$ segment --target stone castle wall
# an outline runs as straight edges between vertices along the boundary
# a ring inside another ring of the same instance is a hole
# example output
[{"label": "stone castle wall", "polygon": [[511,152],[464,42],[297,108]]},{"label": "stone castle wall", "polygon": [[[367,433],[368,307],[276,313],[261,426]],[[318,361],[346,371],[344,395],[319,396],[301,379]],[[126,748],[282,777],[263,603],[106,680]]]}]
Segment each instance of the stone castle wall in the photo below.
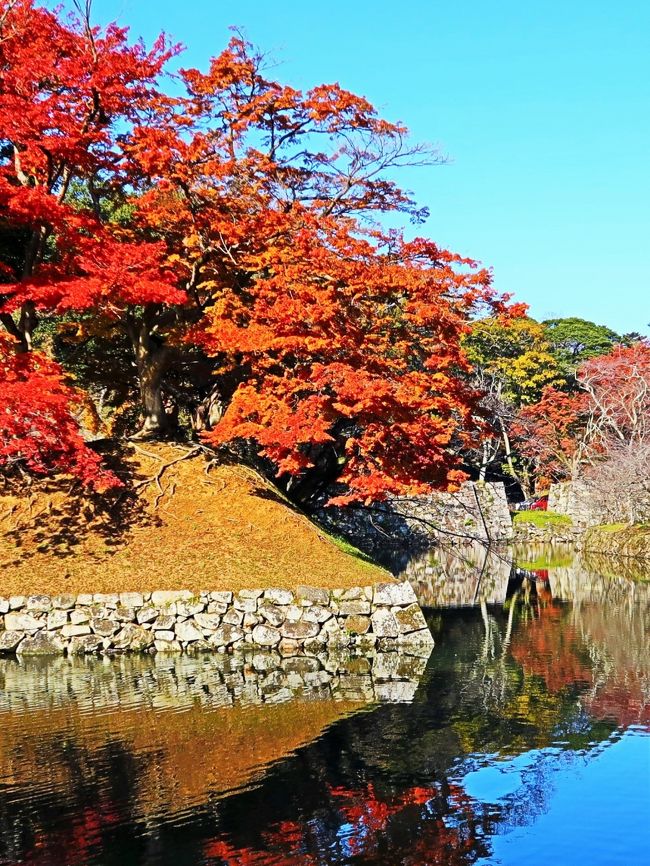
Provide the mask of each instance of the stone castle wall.
[{"label": "stone castle wall", "polygon": [[466,543],[470,541],[508,541],[514,534],[504,483],[480,482],[466,482],[459,491],[452,493],[439,492],[429,496],[400,501],[396,499],[394,506],[397,512],[416,525],[424,526],[431,535]]},{"label": "stone castle wall", "polygon": [[588,526],[592,526],[607,522],[607,514],[605,509],[585,483],[578,481],[569,481],[550,485],[548,504],[548,509],[557,513],[567,515],[572,519],[574,526],[583,528]]},{"label": "stone castle wall", "polygon": [[433,640],[409,582],[330,590],[304,586],[292,591],[279,589],[202,592],[197,596],[188,591],[50,596],[43,595],[0,597],[0,653],[23,655],[82,654],[145,651],[166,653],[237,650],[248,645],[270,649],[289,655],[303,651],[317,652],[327,648],[348,648],[413,651],[416,655],[420,648],[430,649]]},{"label": "stone castle wall", "polygon": [[391,499],[371,506],[324,507],[317,513],[318,521],[333,534],[342,536],[397,574],[402,571],[414,552],[425,551],[441,542],[463,544],[474,541],[496,543],[508,542],[513,536],[512,521],[503,483],[481,482],[467,482],[456,493],[436,492],[430,495]]}]

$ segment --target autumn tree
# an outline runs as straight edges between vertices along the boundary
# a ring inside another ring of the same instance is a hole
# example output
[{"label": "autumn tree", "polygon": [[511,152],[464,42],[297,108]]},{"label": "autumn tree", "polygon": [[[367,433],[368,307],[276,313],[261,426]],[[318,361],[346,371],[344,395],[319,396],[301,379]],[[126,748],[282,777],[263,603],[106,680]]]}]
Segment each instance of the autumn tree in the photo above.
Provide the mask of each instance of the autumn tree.
[{"label": "autumn tree", "polygon": [[[89,4],[70,22],[28,0],[5,0],[0,5],[0,248],[4,253],[0,266],[0,320],[20,353],[32,351],[39,313],[49,314],[65,309],[91,309],[101,316],[115,317],[122,305],[147,303],[148,293],[158,300],[176,287],[165,277],[160,255],[164,251],[153,244],[133,243],[103,223],[100,202],[101,190],[108,189],[117,196],[130,181],[123,171],[119,142],[123,128],[143,122],[159,102],[154,83],[171,53],[161,39],[149,53],[139,44],[129,45],[125,30],[113,25],[101,33],[89,24]],[[18,364],[27,380],[41,381],[33,371],[50,369],[52,382],[63,374],[42,358],[13,362],[14,348],[3,342],[5,364]],[[77,207],[70,194],[75,182],[85,185],[91,206],[85,209]],[[34,468],[38,461],[25,450],[25,462]],[[61,401],[68,391],[53,385]],[[31,417],[26,403],[24,417]],[[34,447],[42,439],[33,436]]]},{"label": "autumn tree", "polygon": [[578,369],[577,378],[588,398],[590,406],[589,427],[589,460],[583,468],[583,479],[613,521],[622,520],[632,523],[647,520],[650,515],[650,345],[644,340],[628,346],[618,346],[610,354],[589,360]]},{"label": "autumn tree", "polygon": [[579,390],[562,390],[552,387],[545,389],[539,401],[520,410],[512,426],[512,438],[527,473],[544,487],[551,481],[579,479],[590,486],[596,499],[621,519],[635,520],[648,509],[650,456],[650,349],[644,340],[628,346],[618,345],[608,353],[592,357],[576,368],[575,379]]},{"label": "autumn tree", "polygon": [[[24,0],[2,5],[2,153],[0,195],[4,231],[24,239],[18,255],[4,260],[2,320],[23,351],[32,349],[37,319],[62,322],[82,352],[90,338],[113,333],[130,345],[137,372],[142,421],[139,437],[168,435],[181,405],[212,444],[252,443],[290,485],[316,469],[338,485],[339,502],[456,484],[461,478],[455,451],[477,431],[474,413],[477,395],[467,379],[467,361],[459,341],[481,305],[504,314],[504,304],[492,295],[489,273],[424,239],[406,240],[401,233],[382,231],[377,220],[385,213],[399,213],[417,224],[427,215],[391,178],[398,167],[439,162],[436,151],[409,143],[404,126],[381,119],[369,102],[334,85],[322,85],[303,93],[266,77],[263,57],[237,35],[204,73],[188,69],[180,74],[186,93],[171,100],[159,91],[159,77],[172,50],[160,39],[151,52],[128,41],[125,30],[92,28],[87,8],[69,22]],[[187,394],[181,395],[171,384],[182,367]]]},{"label": "autumn tree", "polygon": [[12,337],[0,333],[0,443],[0,468],[7,474],[25,469],[38,474],[46,474],[54,470],[71,475],[99,490],[116,485],[118,481],[112,474],[101,467],[100,457],[86,445],[80,432],[79,420],[88,411],[83,394],[66,384],[63,373],[59,365],[39,352],[24,352]]},{"label": "autumn tree", "polygon": [[510,429],[512,444],[518,456],[519,474],[525,481],[527,490],[546,490],[550,483],[565,480],[576,476],[587,453],[589,418],[589,400],[583,392],[569,393],[549,385],[543,392],[539,401],[521,408],[514,416]]},{"label": "autumn tree", "polygon": [[535,404],[541,397],[545,388],[563,383],[563,377],[560,367],[552,352],[544,326],[526,315],[511,315],[507,317],[488,317],[474,322],[463,343],[473,369],[472,376],[474,384],[483,394],[481,404],[487,420],[485,431],[478,448],[469,453],[469,460],[478,466],[479,479],[484,479],[493,464],[505,468],[505,474],[518,483],[526,495],[530,494],[529,475],[521,464],[511,441],[511,427],[522,407]]}]

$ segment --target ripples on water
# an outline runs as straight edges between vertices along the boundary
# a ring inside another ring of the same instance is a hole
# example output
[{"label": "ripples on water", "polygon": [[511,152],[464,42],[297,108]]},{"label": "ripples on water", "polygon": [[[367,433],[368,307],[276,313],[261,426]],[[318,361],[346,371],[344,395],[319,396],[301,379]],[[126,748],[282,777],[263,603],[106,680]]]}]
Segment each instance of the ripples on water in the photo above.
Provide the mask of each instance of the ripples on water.
[{"label": "ripples on water", "polygon": [[282,660],[274,655],[131,658],[0,662],[0,863],[36,866],[152,866],[280,864],[496,864],[642,864],[648,862],[650,811],[650,584],[628,581],[614,565],[606,578],[565,556],[548,567],[538,554],[527,554],[526,568],[512,573],[509,563],[467,549],[462,555],[429,557],[410,566],[409,575],[428,610],[437,645],[428,660],[387,654],[374,660],[340,657]]}]

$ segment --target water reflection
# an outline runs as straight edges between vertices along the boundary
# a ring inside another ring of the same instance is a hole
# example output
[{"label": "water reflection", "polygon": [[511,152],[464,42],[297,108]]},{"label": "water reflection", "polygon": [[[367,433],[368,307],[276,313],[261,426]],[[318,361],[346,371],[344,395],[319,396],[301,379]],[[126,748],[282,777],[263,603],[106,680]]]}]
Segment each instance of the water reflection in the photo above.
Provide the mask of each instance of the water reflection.
[{"label": "water reflection", "polygon": [[[641,862],[649,840],[650,648],[648,644],[649,587],[617,576],[600,576],[582,562],[547,560],[527,550],[502,587],[503,575],[464,553],[471,594],[458,590],[462,608],[430,609],[428,617],[437,645],[428,660],[391,655],[376,661],[265,657],[86,661],[60,659],[44,666],[5,661],[0,670],[0,856],[1,864],[112,866],[209,866],[357,864],[525,864],[577,862],[585,850],[593,866]],[[457,588],[463,582],[461,566],[454,564]],[[476,592],[476,569],[484,572]]]},{"label": "water reflection", "polygon": [[484,602],[488,604],[501,604],[505,603],[512,567],[512,557],[506,552],[488,548],[480,543],[471,545],[437,548],[412,560],[406,567],[403,574],[413,585],[421,605],[426,607],[451,608],[474,606]]}]

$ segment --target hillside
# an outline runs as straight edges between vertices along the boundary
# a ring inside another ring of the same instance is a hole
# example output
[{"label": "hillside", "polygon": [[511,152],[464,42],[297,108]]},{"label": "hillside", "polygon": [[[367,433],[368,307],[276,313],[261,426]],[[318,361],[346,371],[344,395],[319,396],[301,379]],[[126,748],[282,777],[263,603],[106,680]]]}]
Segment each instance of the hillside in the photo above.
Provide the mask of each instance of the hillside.
[{"label": "hillside", "polygon": [[32,484],[29,490],[0,494],[0,594],[107,592],[139,590],[189,589],[193,591],[300,585],[343,587],[391,579],[383,570],[344,550],[281,497],[275,488],[253,471],[245,467],[209,464],[203,455],[186,446],[147,443],[146,447],[129,446],[127,452],[109,459],[126,485],[120,494],[86,500],[71,494],[69,478]]}]

